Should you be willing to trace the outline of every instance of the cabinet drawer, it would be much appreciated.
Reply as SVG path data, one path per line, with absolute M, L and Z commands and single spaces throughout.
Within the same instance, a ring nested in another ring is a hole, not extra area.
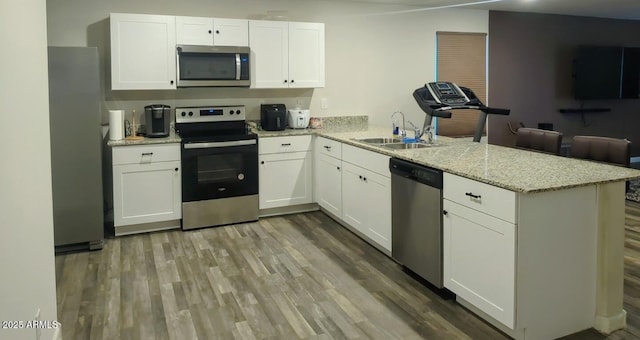
M 170 144 L 142 145 L 113 147 L 113 165 L 128 164 L 134 164 L 171 161 L 180 161 L 180 144 L 174 143 Z
M 348 162 L 390 178 L 389 163 L 390 157 L 376 152 L 363 149 L 346 144 L 343 144 L 342 149 L 342 158 L 344 162 Z
M 455 175 L 445 173 L 443 177 L 443 198 L 498 218 L 508 222 L 515 223 L 516 219 L 516 193 L 511 191 L 473 180 Z
M 314 148 L 321 154 L 327 155 L 338 159 L 342 159 L 342 143 L 337 141 L 321 137 L 317 137 Z
M 306 135 L 302 136 L 295 136 L 273 137 L 259 138 L 259 154 L 281 153 L 292 152 L 297 152 L 308 151 L 312 149 L 311 144 L 312 135 Z

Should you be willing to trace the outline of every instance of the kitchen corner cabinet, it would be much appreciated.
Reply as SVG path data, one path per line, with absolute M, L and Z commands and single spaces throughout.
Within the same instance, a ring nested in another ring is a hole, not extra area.
M 248 20 L 244 19 L 212 18 L 198 17 L 176 16 L 176 43 L 183 45 L 222 46 L 249 46 Z
M 180 227 L 181 211 L 181 178 L 180 145 L 173 142 L 173 144 L 165 144 L 112 147 L 113 179 L 114 225 L 116 236 L 139 232 L 175 228 Z
M 391 252 L 391 181 L 388 167 L 389 157 L 381 154 L 344 144 L 342 148 L 342 219 L 346 223 L 387 251 Z
M 175 16 L 135 14 L 113 13 L 110 16 L 111 68 L 111 90 L 118 90 L 176 89 L 176 73 L 175 40 Z
M 342 147 L 342 143 L 329 139 L 321 137 L 317 137 L 314 146 L 314 191 L 315 201 L 328 212 L 332 214 L 337 218 L 342 219 L 342 157 L 341 153 Z
M 515 339 L 533 338 L 538 339 L 557 338 L 592 326 L 595 312 L 596 249 L 596 187 L 592 186 L 536 193 L 517 193 L 445 172 L 443 179 L 443 270 L 445 287 L 455 293 L 459 302 L 476 312 Z
M 324 87 L 325 81 L 325 48 L 324 23 L 311 23 L 249 20 L 249 44 L 252 53 L 251 60 L 251 88 L 307 88 Z
M 271 137 L 259 139 L 259 209 L 267 209 L 291 206 L 312 203 L 313 199 L 313 189 L 312 168 L 313 160 L 311 135 L 303 136 Z

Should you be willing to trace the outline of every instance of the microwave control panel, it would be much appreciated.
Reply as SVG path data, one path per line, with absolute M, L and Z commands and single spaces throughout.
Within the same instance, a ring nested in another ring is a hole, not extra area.
M 449 82 L 432 82 L 428 84 L 428 88 L 434 98 L 436 102 L 447 105 L 454 106 L 459 105 L 463 105 L 469 101 L 469 98 L 465 94 L 456 84 Z

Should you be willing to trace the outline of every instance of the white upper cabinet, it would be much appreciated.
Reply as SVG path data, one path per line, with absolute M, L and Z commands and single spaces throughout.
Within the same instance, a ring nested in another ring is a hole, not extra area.
M 324 87 L 325 80 L 324 33 L 324 23 L 310 23 L 267 21 L 257 21 L 251 20 L 249 24 L 249 44 L 252 54 L 251 83 L 253 88 L 301 88 Z
M 183 45 L 225 46 L 249 46 L 248 20 L 244 19 L 210 18 L 202 17 L 198 17 L 176 16 L 176 43 Z
M 110 17 L 111 63 L 111 90 L 175 89 L 176 85 L 175 79 L 176 73 L 175 50 L 175 16 L 112 13 Z
M 325 79 L 325 58 L 324 53 L 325 47 L 324 28 L 324 24 L 320 23 L 311 23 L 289 22 L 289 71 L 290 87 L 301 88 L 324 87 Z

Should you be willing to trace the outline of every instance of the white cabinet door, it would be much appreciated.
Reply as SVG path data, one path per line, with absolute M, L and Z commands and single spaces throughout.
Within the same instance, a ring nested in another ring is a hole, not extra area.
M 175 42 L 176 37 L 175 28 L 175 18 L 171 16 L 112 13 L 110 17 L 111 63 L 111 83 L 112 90 L 161 89 L 176 89 L 175 81 L 176 73 Z
M 181 215 L 181 182 L 180 161 L 172 161 L 170 162 L 161 162 L 137 164 L 114 165 L 113 170 L 114 198 L 114 223 L 116 227 L 120 226 L 180 219 Z
M 211 18 L 203 17 L 192 17 L 178 16 L 176 19 L 176 44 L 211 46 L 249 46 L 248 36 L 248 20 L 244 19 Z
M 313 199 L 312 183 L 312 151 L 296 152 L 276 154 L 270 154 L 260 155 L 259 174 L 259 191 L 260 209 L 266 209 L 287 206 L 311 203 Z
M 515 303 L 516 229 L 515 225 L 445 199 L 443 203 L 444 217 L 443 235 L 444 285 L 453 292 L 511 329 L 515 326 Z
M 390 178 L 375 173 L 365 169 L 346 162 L 346 158 L 343 163 L 342 180 L 342 193 L 343 221 L 350 225 L 386 250 L 391 251 L 391 187 Z
M 363 171 L 365 187 L 361 199 L 367 203 L 366 211 L 368 215 L 367 232 L 367 236 L 388 251 L 392 251 L 391 238 L 392 234 L 391 223 L 391 179 L 369 171 Z
M 368 206 L 368 198 L 363 198 L 363 194 L 365 190 L 365 185 L 362 174 L 362 169 L 348 163 L 343 163 L 342 174 L 342 195 L 343 203 L 342 207 L 343 211 L 343 221 L 360 232 L 365 235 L 367 234 L 367 215 L 369 212 L 367 208 Z
M 248 20 L 244 19 L 213 18 L 213 43 L 217 46 L 249 46 L 249 31 Z
M 342 219 L 342 161 L 318 152 L 316 153 L 314 174 L 315 174 L 315 187 L 316 200 L 319 205 L 337 217 Z
M 320 23 L 289 22 L 289 63 L 288 67 L 289 73 L 289 86 L 293 88 L 312 88 L 325 86 L 325 57 L 324 53 L 325 49 L 324 24 Z
M 249 20 L 249 45 L 251 49 L 251 87 L 256 88 L 288 88 L 288 23 L 276 21 L 263 21 Z
M 204 17 L 196 17 L 176 16 L 176 43 L 183 45 L 201 45 L 208 46 L 213 45 L 213 19 Z

